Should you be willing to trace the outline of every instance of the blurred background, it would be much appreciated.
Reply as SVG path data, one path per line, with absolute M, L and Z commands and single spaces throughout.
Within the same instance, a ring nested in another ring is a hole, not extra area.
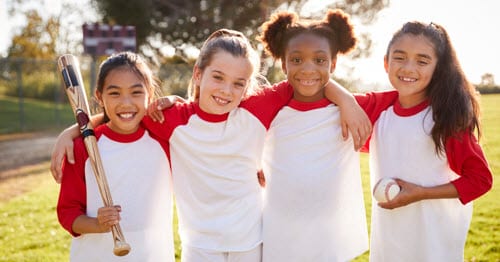
M 162 95 L 176 94 L 184 97 L 198 49 L 211 32 L 223 27 L 242 31 L 262 55 L 263 73 L 271 83 L 285 79 L 278 62 L 266 57 L 256 39 L 261 25 L 276 10 L 296 10 L 302 17 L 323 18 L 326 8 L 340 8 L 350 14 L 360 41 L 357 49 L 348 55 L 339 57 L 333 77 L 354 93 L 391 88 L 382 65 L 386 47 L 393 33 L 407 21 L 416 20 L 443 25 L 448 32 L 465 73 L 481 94 L 500 93 L 500 88 L 494 79 L 500 75 L 500 35 L 498 31 L 500 1 L 494 0 L 393 0 L 296 0 L 292 1 L 272 0 L 87 0 L 0 0 L 0 247 L 0 261 L 68 261 L 68 251 L 71 237 L 58 224 L 55 212 L 59 185 L 55 183 L 49 171 L 51 150 L 58 133 L 75 121 L 57 71 L 56 60 L 62 54 L 70 53 L 78 56 L 91 108 L 96 109 L 91 97 L 99 63 L 108 55 L 122 48 L 134 50 L 147 58 L 162 84 Z M 495 177 L 493 190 L 474 203 L 475 211 L 465 250 L 465 261 L 500 261 L 500 184 L 498 177 L 500 164 L 500 94 L 481 96 L 484 136 L 481 141 Z M 371 212 L 371 194 L 366 154 L 361 154 L 361 164 L 365 201 L 368 220 Z M 176 259 L 180 256 L 179 238 L 176 233 Z M 368 261 L 368 252 L 353 261 Z M 114 33 L 118 27 L 121 33 Z
M 192 65 L 198 53 L 198 49 L 212 31 L 224 27 L 242 31 L 262 54 L 263 73 L 271 83 L 284 79 L 279 63 L 265 56 L 255 38 L 259 33 L 260 25 L 276 10 L 289 10 L 298 12 L 303 17 L 323 18 L 326 8 L 340 8 L 350 14 L 361 42 L 356 50 L 347 56 L 339 58 L 334 77 L 353 92 L 387 89 L 389 87 L 382 64 L 386 46 L 393 32 L 406 21 L 417 20 L 442 24 L 448 30 L 467 76 L 484 92 L 499 92 L 494 76 L 499 74 L 500 53 L 496 47 L 500 38 L 493 27 L 500 22 L 494 11 L 500 4 L 492 0 L 475 1 L 459 0 L 432 1 L 346 0 L 297 0 L 293 1 L 271 0 L 249 0 L 245 1 L 225 0 L 155 0 L 136 0 L 132 1 L 110 0 L 82 0 L 77 2 L 70 0 L 0 0 L 0 120 L 0 135 L 23 132 L 60 130 L 74 121 L 56 69 L 56 59 L 60 54 L 71 53 L 79 57 L 89 100 L 93 91 L 96 69 L 101 61 L 115 49 L 111 48 L 104 54 L 91 54 L 83 45 L 83 25 L 134 26 L 135 51 L 147 57 L 161 81 L 164 95 L 174 94 L 184 96 L 191 75 Z

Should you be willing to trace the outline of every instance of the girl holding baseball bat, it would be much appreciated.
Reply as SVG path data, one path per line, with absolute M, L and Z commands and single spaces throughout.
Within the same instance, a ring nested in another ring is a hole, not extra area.
M 85 147 L 81 137 L 74 139 L 74 164 L 65 162 L 62 169 L 63 174 L 57 208 L 57 212 L 60 223 L 73 237 L 70 254 L 70 261 L 132 261 L 174 261 L 173 233 L 172 228 L 172 195 L 170 170 L 166 145 L 160 142 L 140 125 L 148 104 L 154 96 L 157 82 L 146 62 L 137 54 L 125 52 L 108 57 L 101 65 L 95 95 L 100 105 L 104 110 L 104 123 L 93 130 L 97 138 L 100 153 L 110 190 L 115 202 L 121 204 L 113 207 L 103 207 L 96 180 L 92 172 Z M 108 231 L 119 221 L 128 242 L 132 248 L 129 254 L 124 258 L 116 256 L 111 252 L 113 243 L 112 236 Z
M 293 90 L 290 86 L 281 84 L 252 92 L 260 64 L 258 56 L 242 33 L 232 30 L 222 29 L 213 33 L 205 42 L 195 65 L 190 90 L 191 99 L 188 103 L 177 104 L 163 111 L 162 117 L 165 121 L 155 122 L 146 117 L 143 122 L 150 131 L 169 143 L 174 187 L 179 215 L 179 228 L 182 244 L 182 260 L 187 262 L 192 261 L 260 261 L 262 245 L 262 203 L 261 190 L 255 176 L 260 167 L 260 161 L 266 130 L 277 111 L 287 103 L 293 95 Z M 362 127 L 355 131 L 356 136 L 363 136 L 370 128 Z M 54 152 L 64 151 L 58 142 Z M 358 117 L 351 121 L 364 122 Z M 68 137 L 64 133 L 60 140 Z M 354 102 L 345 106 L 356 105 Z
M 402 190 L 392 201 L 372 205 L 370 261 L 464 261 L 464 246 L 472 215 L 472 201 L 486 193 L 492 187 L 492 175 L 482 150 L 474 134 L 475 129 L 480 136 L 479 105 L 477 94 L 474 87 L 466 78 L 461 68 L 453 46 L 446 31 L 442 26 L 433 23 L 407 22 L 394 35 L 388 46 L 384 60 L 384 64 L 389 80 L 398 93 L 398 100 L 380 115 L 374 126 L 374 130 L 369 145 L 371 182 L 372 186 L 380 179 L 386 177 L 394 177 Z

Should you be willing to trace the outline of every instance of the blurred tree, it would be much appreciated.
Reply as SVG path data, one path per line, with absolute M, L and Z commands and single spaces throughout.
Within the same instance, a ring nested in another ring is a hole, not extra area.
M 481 81 L 480 85 L 482 86 L 486 86 L 490 87 L 495 86 L 495 84 L 494 75 L 491 73 L 486 73 L 481 76 Z
M 90 0 L 79 0 L 77 5 L 73 0 L 12 0 L 6 2 L 6 7 L 8 8 L 9 18 L 13 21 L 12 25 L 15 32 L 11 43 L 9 56 L 14 57 L 46 58 L 48 56 L 52 61 L 56 58 L 52 55 L 66 53 L 80 53 L 83 51 L 82 40 L 82 23 L 100 20 L 96 13 L 95 8 L 90 5 Z M 38 49 L 39 51 L 33 53 L 32 49 Z M 52 8 L 48 9 L 49 4 Z
M 102 15 L 105 23 L 128 25 L 134 25 L 138 28 L 137 33 L 137 42 L 143 53 L 151 52 L 151 56 L 163 57 L 162 47 L 167 43 L 176 48 L 179 55 L 185 56 L 186 47 L 192 46 L 199 47 L 211 32 L 223 27 L 242 31 L 253 42 L 260 26 L 276 8 L 291 10 L 301 13 L 303 7 L 309 0 L 248 0 L 244 1 L 232 0 L 135 0 L 128 1 L 116 0 L 92 0 L 98 10 Z M 322 4 L 325 7 L 315 13 L 311 13 L 311 17 L 323 17 L 325 8 L 341 8 L 354 18 L 358 18 L 362 24 L 372 23 L 377 13 L 389 4 L 389 0 L 341 0 L 328 4 Z M 361 48 L 365 51 L 370 49 L 371 43 L 366 34 L 361 34 L 362 41 Z M 355 56 L 359 56 L 362 52 L 358 51 Z
M 8 50 L 8 57 L 13 58 L 48 59 L 54 59 L 56 52 L 56 43 L 58 39 L 60 25 L 58 21 L 55 17 L 49 17 L 45 22 L 36 10 L 28 10 L 25 14 L 27 24 L 22 28 L 20 32 L 12 37 L 11 45 Z

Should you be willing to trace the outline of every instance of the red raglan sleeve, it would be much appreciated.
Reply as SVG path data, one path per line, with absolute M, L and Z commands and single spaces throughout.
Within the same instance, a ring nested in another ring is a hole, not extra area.
M 71 230 L 74 221 L 78 216 L 86 214 L 86 193 L 85 170 L 85 162 L 88 157 L 82 138 L 79 137 L 74 140 L 74 148 L 75 164 L 71 164 L 65 159 L 62 169 L 63 175 L 58 199 L 57 210 L 58 219 L 62 227 L 75 237 L 80 235 Z
M 359 105 L 361 106 L 368 116 L 372 124 L 374 124 L 382 112 L 392 105 L 397 101 L 398 97 L 398 92 L 395 90 L 389 90 L 391 91 L 386 91 L 370 92 L 362 94 L 355 94 L 355 97 Z
M 264 126 L 268 129 L 272 121 L 277 114 L 283 107 L 289 103 L 293 96 L 293 88 L 287 81 L 283 81 L 269 87 L 265 87 L 249 97 L 244 100 L 240 103 L 240 107 L 244 108 L 254 115 L 262 122 Z
M 355 94 L 354 96 L 358 103 L 363 109 L 374 126 L 381 113 L 396 102 L 398 98 L 398 92 L 395 90 L 391 90 L 389 91 L 370 92 L 362 94 Z M 369 144 L 371 137 L 365 142 L 365 144 L 361 149 L 362 152 L 369 152 Z
M 192 103 L 186 103 L 176 102 L 172 107 L 164 109 L 162 112 L 165 119 L 163 123 L 158 122 L 154 122 L 150 117 L 146 115 L 143 119 L 141 123 L 158 141 L 168 142 L 173 131 L 176 127 L 187 122 L 190 116 L 190 115 L 194 114 L 194 109 Z
M 481 196 L 487 192 L 492 188 L 492 174 L 482 149 L 474 135 L 469 132 L 463 132 L 458 137 L 454 137 L 447 140 L 445 147 L 446 154 L 450 168 L 461 177 L 451 182 L 456 188 L 458 192 L 460 201 L 465 204 Z

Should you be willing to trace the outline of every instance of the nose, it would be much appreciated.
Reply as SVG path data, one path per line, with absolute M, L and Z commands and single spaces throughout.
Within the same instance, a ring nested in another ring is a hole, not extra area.
M 121 101 L 120 100 L 121 104 L 122 104 L 129 105 L 127 104 L 132 104 L 132 97 L 129 95 L 123 95 Z
M 410 61 L 407 61 L 403 64 L 402 69 L 406 71 L 409 71 L 410 72 L 415 70 L 416 66 L 416 62 L 414 61 L 408 60 Z
M 314 72 L 316 67 L 314 63 L 310 61 L 307 61 L 303 63 L 301 68 L 301 72 L 304 73 L 310 73 Z
M 229 94 L 231 89 L 231 84 L 227 82 L 222 83 L 219 87 L 219 91 L 223 94 Z

